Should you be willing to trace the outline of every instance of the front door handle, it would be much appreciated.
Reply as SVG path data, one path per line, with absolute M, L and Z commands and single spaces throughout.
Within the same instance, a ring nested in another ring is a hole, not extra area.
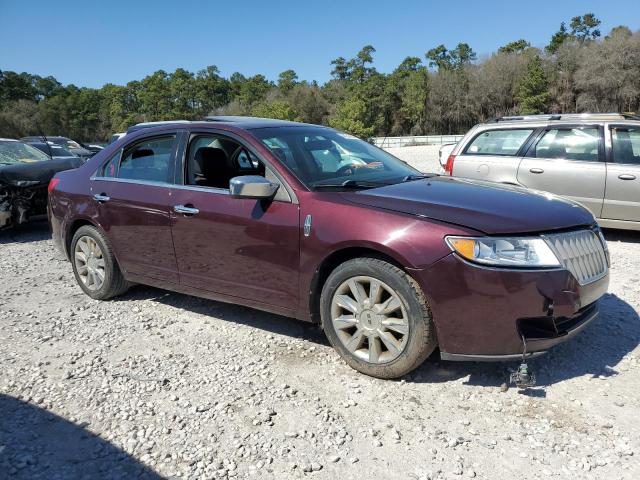
M 635 180 L 636 178 L 636 176 L 631 174 L 622 174 L 618 176 L 619 179 L 624 180 Z
M 536 174 L 540 174 L 544 173 L 544 170 L 541 168 L 532 168 L 531 167 L 530 172 Z
M 99 194 L 94 194 L 93 196 L 94 200 L 99 201 L 97 202 L 103 203 L 108 202 L 110 199 L 110 197 L 103 193 Z
M 199 209 L 196 208 L 183 205 L 176 205 L 174 207 L 173 206 L 174 212 L 179 213 L 190 216 L 195 215 L 199 213 Z

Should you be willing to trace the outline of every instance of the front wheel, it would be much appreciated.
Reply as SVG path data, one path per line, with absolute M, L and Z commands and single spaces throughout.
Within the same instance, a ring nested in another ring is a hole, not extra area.
M 332 272 L 324 285 L 321 296 L 321 313 L 324 331 L 332 345 L 351 367 L 367 375 L 386 379 L 397 378 L 417 368 L 434 350 L 437 344 L 434 326 L 425 296 L 416 282 L 402 270 L 383 260 L 372 258 L 357 258 L 343 263 Z

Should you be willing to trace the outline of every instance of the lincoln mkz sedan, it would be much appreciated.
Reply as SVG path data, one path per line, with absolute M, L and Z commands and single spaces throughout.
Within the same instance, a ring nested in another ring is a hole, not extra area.
M 78 284 L 89 297 L 103 300 L 122 294 L 133 282 L 247 306 L 320 324 L 331 344 L 351 367 L 366 374 L 382 378 L 400 377 L 420 365 L 437 347 L 444 360 L 513 360 L 543 352 L 578 333 L 598 315 L 597 301 L 608 289 L 609 258 L 606 244 L 592 214 L 574 202 L 519 187 L 422 173 L 376 147 L 347 134 L 321 126 L 246 117 L 212 117 L 205 121 L 156 125 L 130 132 L 76 169 L 57 174 L 49 186 L 49 217 L 55 242 L 70 261 Z

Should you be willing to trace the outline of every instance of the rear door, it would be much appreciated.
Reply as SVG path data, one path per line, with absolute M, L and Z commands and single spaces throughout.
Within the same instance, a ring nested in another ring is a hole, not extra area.
M 597 217 L 601 215 L 604 198 L 606 171 L 606 164 L 604 160 L 604 151 L 603 128 L 597 125 L 583 126 L 562 125 L 564 126 L 549 126 L 539 133 L 520 164 L 517 177 L 519 183 L 526 187 L 549 192 L 568 198 L 582 204 Z
M 525 128 L 510 128 L 486 130 L 478 134 L 465 145 L 454 161 L 453 172 L 455 176 L 479 179 L 503 183 L 517 183 L 517 173 L 523 150 L 529 138 L 533 135 L 535 128 L 531 127 Z
M 178 274 L 170 227 L 169 202 L 173 180 L 177 133 L 173 132 L 139 139 L 121 149 L 92 177 L 91 184 L 92 201 L 97 203 L 99 220 L 113 245 L 121 268 L 127 272 L 178 284 Z
M 601 218 L 631 221 L 640 221 L 640 127 L 627 125 L 611 125 L 609 129 L 611 137 L 611 148 L 608 152 L 607 175 L 604 205 Z

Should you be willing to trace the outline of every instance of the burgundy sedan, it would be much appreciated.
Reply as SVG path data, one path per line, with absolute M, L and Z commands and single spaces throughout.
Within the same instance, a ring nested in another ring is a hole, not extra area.
M 442 360 L 507 360 L 540 353 L 576 334 L 598 315 L 597 300 L 608 290 L 608 250 L 592 215 L 578 204 L 547 194 L 515 187 L 420 173 L 395 157 L 357 138 L 325 127 L 263 119 L 236 117 L 211 117 L 208 121 L 154 125 L 136 129 L 100 152 L 78 169 L 57 174 L 50 184 L 49 216 L 55 242 L 70 260 L 79 287 L 93 299 L 107 299 L 124 293 L 131 284 L 140 283 L 212 299 L 249 306 L 320 324 L 331 343 L 348 364 L 361 372 L 381 378 L 399 377 L 420 365 L 437 347 Z

